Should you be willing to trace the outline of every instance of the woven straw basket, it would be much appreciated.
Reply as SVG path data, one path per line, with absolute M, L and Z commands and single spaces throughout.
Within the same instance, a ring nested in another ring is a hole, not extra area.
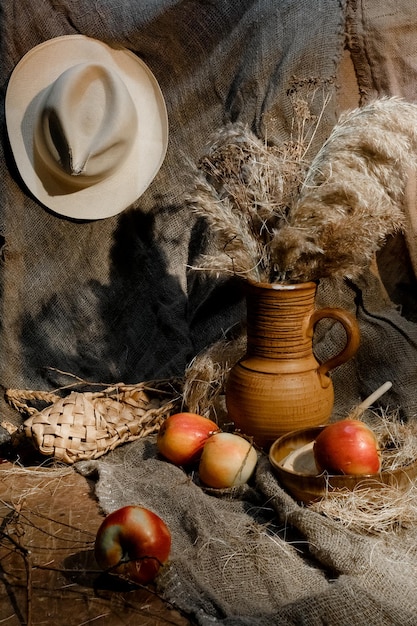
M 70 464 L 82 460 L 96 459 L 123 443 L 135 440 L 156 432 L 166 417 L 175 409 L 179 402 L 179 393 L 174 384 L 166 383 L 143 383 L 131 386 L 119 385 L 97 392 L 82 392 L 72 391 L 65 398 L 49 392 L 26 391 L 9 389 L 5 395 L 9 404 L 22 413 L 31 415 L 15 433 L 15 437 L 25 436 L 31 439 L 34 445 L 42 454 Z M 41 410 L 28 405 L 28 401 L 33 403 L 48 402 L 49 406 Z

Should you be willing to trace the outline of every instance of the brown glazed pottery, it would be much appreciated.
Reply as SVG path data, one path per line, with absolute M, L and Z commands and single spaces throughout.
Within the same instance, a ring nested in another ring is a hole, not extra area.
M 255 443 L 266 450 L 279 437 L 286 432 L 327 423 L 331 415 L 334 402 L 334 391 L 329 372 L 352 357 L 359 347 L 360 335 L 356 319 L 348 312 L 339 308 L 314 308 L 317 284 L 313 282 L 294 284 L 271 284 L 246 281 L 247 320 L 247 348 L 245 356 L 230 370 L 225 393 L 228 416 L 242 433 L 253 437 Z M 346 344 L 341 351 L 322 363 L 318 362 L 313 352 L 313 336 L 316 324 L 324 318 L 331 318 L 341 323 L 346 331 Z

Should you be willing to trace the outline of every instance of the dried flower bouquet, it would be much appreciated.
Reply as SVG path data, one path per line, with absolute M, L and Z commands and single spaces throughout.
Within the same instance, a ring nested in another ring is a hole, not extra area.
M 199 163 L 189 200 L 196 215 L 205 218 L 212 236 L 208 251 L 199 258 L 195 268 L 216 275 L 234 275 L 262 282 L 302 282 L 324 278 L 354 277 L 362 272 L 386 237 L 404 227 L 403 198 L 408 172 L 416 165 L 417 147 L 417 105 L 393 97 L 380 99 L 342 115 L 325 143 L 312 159 L 308 159 L 313 135 L 321 120 L 311 115 L 307 100 L 294 98 L 294 136 L 282 145 L 268 145 L 242 124 L 230 124 L 217 133 Z

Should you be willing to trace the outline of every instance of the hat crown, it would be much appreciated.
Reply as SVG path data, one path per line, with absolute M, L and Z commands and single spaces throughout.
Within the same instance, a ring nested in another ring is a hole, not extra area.
M 131 149 L 137 130 L 138 121 L 135 106 L 125 85 L 115 72 L 99 64 L 82 63 L 67 69 L 47 88 L 41 102 L 34 137 L 34 145 L 37 155 L 53 175 L 70 186 L 80 187 L 89 186 L 111 175 L 126 159 Z

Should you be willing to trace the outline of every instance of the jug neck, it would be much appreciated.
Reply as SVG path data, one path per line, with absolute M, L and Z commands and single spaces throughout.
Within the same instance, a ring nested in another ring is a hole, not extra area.
M 310 282 L 290 285 L 261 283 L 249 281 L 246 286 L 247 324 L 247 355 L 271 359 L 295 359 L 304 358 L 312 355 L 312 331 L 310 325 L 310 318 L 313 312 L 317 287 L 316 282 Z

